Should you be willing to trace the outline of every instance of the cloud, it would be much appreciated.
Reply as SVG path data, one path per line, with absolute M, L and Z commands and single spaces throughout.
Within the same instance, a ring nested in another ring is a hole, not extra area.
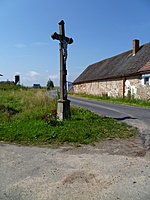
M 14 46 L 17 48 L 25 48 L 27 46 L 23 44 L 15 44 Z
M 54 74 L 56 75 L 49 75 L 48 78 L 51 79 L 58 79 L 59 75 L 58 77 L 58 74 Z
M 24 81 L 22 82 L 26 85 L 30 86 L 34 84 L 35 82 L 39 82 L 40 81 L 39 78 L 40 74 L 38 72 L 34 71 L 29 71 L 20 79 Z
M 25 74 L 30 77 L 35 77 L 40 75 L 40 74 L 34 71 L 30 71 Z
M 15 72 L 15 75 L 20 75 L 20 72 Z
M 32 43 L 31 46 L 45 46 L 49 45 L 49 43 L 39 42 L 35 42 L 37 43 Z
M 59 74 L 50 74 L 44 71 L 39 73 L 36 71 L 30 70 L 32 71 L 26 71 L 26 73 L 24 74 L 22 74 L 21 79 L 22 83 L 27 86 L 33 86 L 33 84 L 38 83 L 42 86 L 46 86 L 48 80 L 51 79 L 54 83 L 54 85 L 59 85 Z

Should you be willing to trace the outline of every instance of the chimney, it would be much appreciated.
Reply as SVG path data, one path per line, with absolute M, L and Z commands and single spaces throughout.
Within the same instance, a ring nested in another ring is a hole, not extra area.
M 134 56 L 138 51 L 139 49 L 139 40 L 135 39 L 134 41 L 133 39 L 133 47 L 132 52 Z

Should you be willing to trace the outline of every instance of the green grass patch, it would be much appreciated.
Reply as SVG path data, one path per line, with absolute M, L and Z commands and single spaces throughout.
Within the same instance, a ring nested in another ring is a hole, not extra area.
M 42 120 L 42 117 L 45 112 L 50 113 L 52 109 L 56 109 L 56 100 L 52 99 L 45 95 L 46 94 L 44 90 L 34 90 L 28 89 L 24 90 L 21 88 L 16 90 L 13 89 L 9 90 L 1 90 L 0 93 L 0 140 L 10 142 L 29 145 L 44 145 L 57 143 L 58 144 L 68 143 L 85 144 L 92 143 L 107 138 L 128 138 L 136 134 L 136 129 L 131 127 L 124 123 L 119 123 L 115 120 L 107 117 L 100 116 L 88 110 L 74 107 L 71 108 L 72 119 L 69 121 L 65 120 L 61 122 L 59 120 L 55 126 L 48 124 L 46 120 Z

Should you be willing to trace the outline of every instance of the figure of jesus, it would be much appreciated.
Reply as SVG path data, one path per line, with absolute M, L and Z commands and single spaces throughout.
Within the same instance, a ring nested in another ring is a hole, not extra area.
M 63 50 L 64 62 L 66 65 L 67 55 L 67 49 L 68 45 L 67 41 L 63 40 L 62 42 L 63 44 Z

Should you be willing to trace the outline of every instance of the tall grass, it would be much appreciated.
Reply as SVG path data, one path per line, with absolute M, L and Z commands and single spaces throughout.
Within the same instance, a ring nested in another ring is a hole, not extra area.
M 99 141 L 104 138 L 127 138 L 132 136 L 136 134 L 136 130 L 133 128 L 123 123 L 119 123 L 111 118 L 100 116 L 89 111 L 85 109 L 71 107 L 72 119 L 69 121 L 58 122 L 56 126 L 49 125 L 45 120 L 42 120 L 42 117 L 45 112 L 49 114 L 51 110 L 56 109 L 56 100 L 49 97 L 44 90 L 26 89 L 20 88 L 16 90 L 12 89 L 8 90 L 1 90 L 0 93 L 0 140 L 19 143 L 24 144 L 37 144 L 62 143 L 70 142 L 79 144 L 80 143 L 90 143 L 95 141 Z
M 7 118 L 7 121 L 11 121 L 21 118 L 19 117 L 27 118 L 25 117 L 32 118 L 37 117 L 41 115 L 45 110 L 50 109 L 54 106 L 53 100 L 48 97 L 48 96 L 45 95 L 44 96 L 42 91 L 30 90 L 24 90 L 20 89 L 20 90 L 13 91 L 15 90 L 3 91 L 1 91 L 0 96 L 0 103 L 1 113 L 0 118 L 1 122 L 5 122 Z M 6 117 L 9 116 L 8 118 Z

